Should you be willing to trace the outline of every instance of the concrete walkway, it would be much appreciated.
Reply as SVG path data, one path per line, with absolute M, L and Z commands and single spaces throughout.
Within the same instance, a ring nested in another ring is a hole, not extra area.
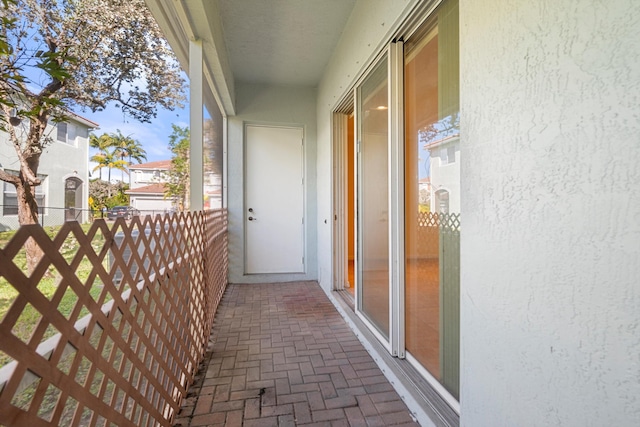
M 175 422 L 175 426 L 364 426 L 415 425 L 407 408 L 318 285 L 312 281 L 282 284 L 229 285 L 217 313 L 209 349 L 195 381 Z

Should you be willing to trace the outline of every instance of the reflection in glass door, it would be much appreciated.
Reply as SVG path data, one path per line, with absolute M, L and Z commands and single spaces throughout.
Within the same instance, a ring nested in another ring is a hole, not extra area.
M 385 338 L 389 338 L 389 224 L 388 145 L 388 102 L 387 57 L 385 56 L 358 88 L 357 98 L 359 151 L 358 160 L 358 285 L 357 295 L 358 310 Z
M 459 381 L 459 295 L 460 190 L 458 12 L 457 0 L 444 2 L 411 38 L 405 44 L 404 104 L 405 118 L 405 346 L 409 356 L 441 383 L 454 398 L 458 399 Z
M 460 144 L 458 0 L 444 0 L 413 33 L 389 45 L 385 55 L 356 87 L 355 121 L 357 148 L 356 189 L 356 311 L 392 354 L 406 358 L 454 410 L 459 410 L 460 305 L 460 235 L 461 225 L 460 202 Z

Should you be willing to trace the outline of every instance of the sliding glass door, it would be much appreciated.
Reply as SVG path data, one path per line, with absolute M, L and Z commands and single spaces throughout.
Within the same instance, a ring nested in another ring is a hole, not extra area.
M 359 312 L 372 324 L 376 331 L 388 340 L 389 336 L 389 203 L 388 164 L 388 102 L 387 59 L 386 54 L 359 87 L 357 91 L 358 139 L 358 238 L 358 285 L 357 298 Z
M 355 120 L 357 147 L 357 204 L 356 311 L 394 356 L 405 357 L 454 408 L 458 408 L 459 383 L 460 323 L 460 237 L 461 223 L 459 75 L 458 0 L 445 0 L 419 25 L 412 28 L 410 33 L 390 45 L 384 55 L 356 87 Z
M 405 44 L 404 67 L 405 157 L 405 346 L 410 359 L 425 369 L 447 389 L 454 397 L 458 398 L 459 366 L 459 276 L 460 198 L 459 94 L 457 1 L 449 1 L 442 4 Z

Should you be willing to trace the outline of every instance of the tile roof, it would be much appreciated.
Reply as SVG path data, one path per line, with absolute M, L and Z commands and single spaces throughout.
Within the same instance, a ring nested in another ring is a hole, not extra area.
M 162 183 L 155 183 L 146 186 L 130 189 L 125 192 L 127 194 L 164 194 L 165 190 L 165 185 Z
M 159 160 L 161 161 L 156 161 L 139 164 L 132 164 L 128 169 L 150 169 L 171 170 L 171 160 Z

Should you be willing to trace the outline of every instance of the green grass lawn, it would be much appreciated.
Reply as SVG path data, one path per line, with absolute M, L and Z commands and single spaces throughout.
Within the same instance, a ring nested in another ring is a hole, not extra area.
M 42 317 L 32 306 L 27 305 L 21 314 L 12 331 L 20 339 L 27 343 Z M 4 277 L 0 276 L 0 319 L 3 319 L 18 295 L 18 291 L 11 285 L 7 281 Z M 58 287 L 60 279 L 59 274 L 55 269 L 51 268 L 48 275 L 41 279 L 38 285 L 38 290 L 50 301 Z M 61 314 L 68 318 L 76 304 L 77 296 L 71 289 L 67 289 L 58 307 Z M 77 253 L 79 245 L 71 233 L 60 249 L 60 252 L 69 263 Z M 80 264 L 76 272 L 77 277 L 84 283 L 90 274 L 92 267 L 86 257 Z M 102 284 L 97 277 L 90 291 L 93 298 L 97 300 L 102 290 Z M 16 231 L 0 232 L 0 248 L 4 248 Z M 26 269 L 26 258 L 23 249 L 12 261 L 22 269 Z M 104 238 L 99 232 L 94 238 L 92 246 L 97 253 L 104 243 Z M 45 227 L 45 231 L 52 239 L 58 232 L 60 227 Z M 0 367 L 13 359 L 0 351 Z M 48 327 L 43 340 L 52 336 L 57 332 L 53 327 Z M 84 307 L 78 319 L 89 313 Z M 86 232 L 92 224 L 86 224 L 81 227 Z

